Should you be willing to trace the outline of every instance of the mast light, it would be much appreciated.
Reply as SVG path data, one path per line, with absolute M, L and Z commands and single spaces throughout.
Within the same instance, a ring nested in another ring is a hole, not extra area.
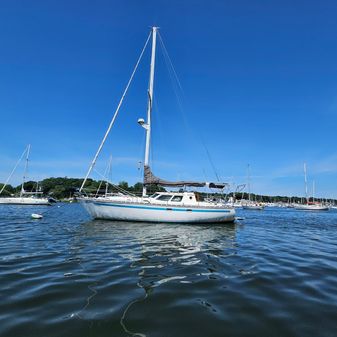
M 138 122 L 139 125 L 143 126 L 145 124 L 145 120 L 143 118 L 139 118 L 137 122 Z

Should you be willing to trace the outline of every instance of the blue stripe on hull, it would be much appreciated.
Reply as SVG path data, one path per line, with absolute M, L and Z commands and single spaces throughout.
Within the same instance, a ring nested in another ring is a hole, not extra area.
M 128 205 L 116 204 L 108 203 L 94 202 L 94 205 L 105 206 L 115 207 L 124 208 L 140 209 L 153 210 L 163 210 L 183 212 L 197 212 L 218 213 L 228 213 L 231 211 L 227 209 L 220 210 L 212 209 L 213 210 L 197 209 L 181 208 L 161 207 L 142 206 L 134 205 Z

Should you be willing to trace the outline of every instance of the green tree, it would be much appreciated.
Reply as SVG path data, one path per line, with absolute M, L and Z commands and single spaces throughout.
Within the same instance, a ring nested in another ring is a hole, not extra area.
M 10 185 L 6 185 L 6 186 L 2 193 L 1 192 L 1 196 L 10 196 L 15 193 L 15 189 L 14 187 Z M 4 184 L 5 183 L 0 183 L 0 191 L 3 188 Z
M 129 190 L 129 186 L 127 182 L 123 181 L 122 181 L 120 182 L 119 182 L 118 186 L 121 188 L 125 190 Z

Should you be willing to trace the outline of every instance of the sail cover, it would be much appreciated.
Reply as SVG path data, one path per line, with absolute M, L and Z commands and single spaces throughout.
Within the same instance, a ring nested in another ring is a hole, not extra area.
M 164 186 L 173 187 L 181 187 L 185 186 L 198 187 L 206 187 L 222 189 L 229 184 L 225 183 L 214 183 L 187 181 L 179 181 L 173 182 L 164 180 L 157 177 L 153 175 L 149 166 L 144 166 L 144 185 L 151 185 L 151 184 Z

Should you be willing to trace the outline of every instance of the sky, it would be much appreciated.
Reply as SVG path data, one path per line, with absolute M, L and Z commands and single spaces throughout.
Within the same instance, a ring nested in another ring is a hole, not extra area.
M 0 3 L 0 179 L 4 182 L 28 143 L 32 145 L 28 175 L 31 180 L 40 180 L 50 176 L 84 177 L 110 121 L 152 26 L 160 27 L 159 32 L 173 65 L 178 81 L 164 56 L 162 45 L 158 40 L 155 76 L 151 165 L 155 174 L 165 179 L 221 180 L 236 184 L 247 183 L 247 164 L 251 171 L 251 190 L 259 194 L 276 195 L 304 195 L 303 162 L 307 163 L 309 191 L 314 180 L 318 197 L 337 198 L 337 149 L 336 144 L 337 116 L 337 1 L 254 1 L 250 0 L 156 1 L 139 0 L 107 1 L 30 1 L 4 0 Z M 143 179 L 138 162 L 143 161 L 145 138 L 144 130 L 137 124 L 138 118 L 146 118 L 147 92 L 150 52 L 148 47 L 91 178 L 99 179 L 112 155 L 111 179 L 115 182 L 126 181 L 132 184 Z M 21 163 L 11 182 L 19 185 L 23 168 Z

